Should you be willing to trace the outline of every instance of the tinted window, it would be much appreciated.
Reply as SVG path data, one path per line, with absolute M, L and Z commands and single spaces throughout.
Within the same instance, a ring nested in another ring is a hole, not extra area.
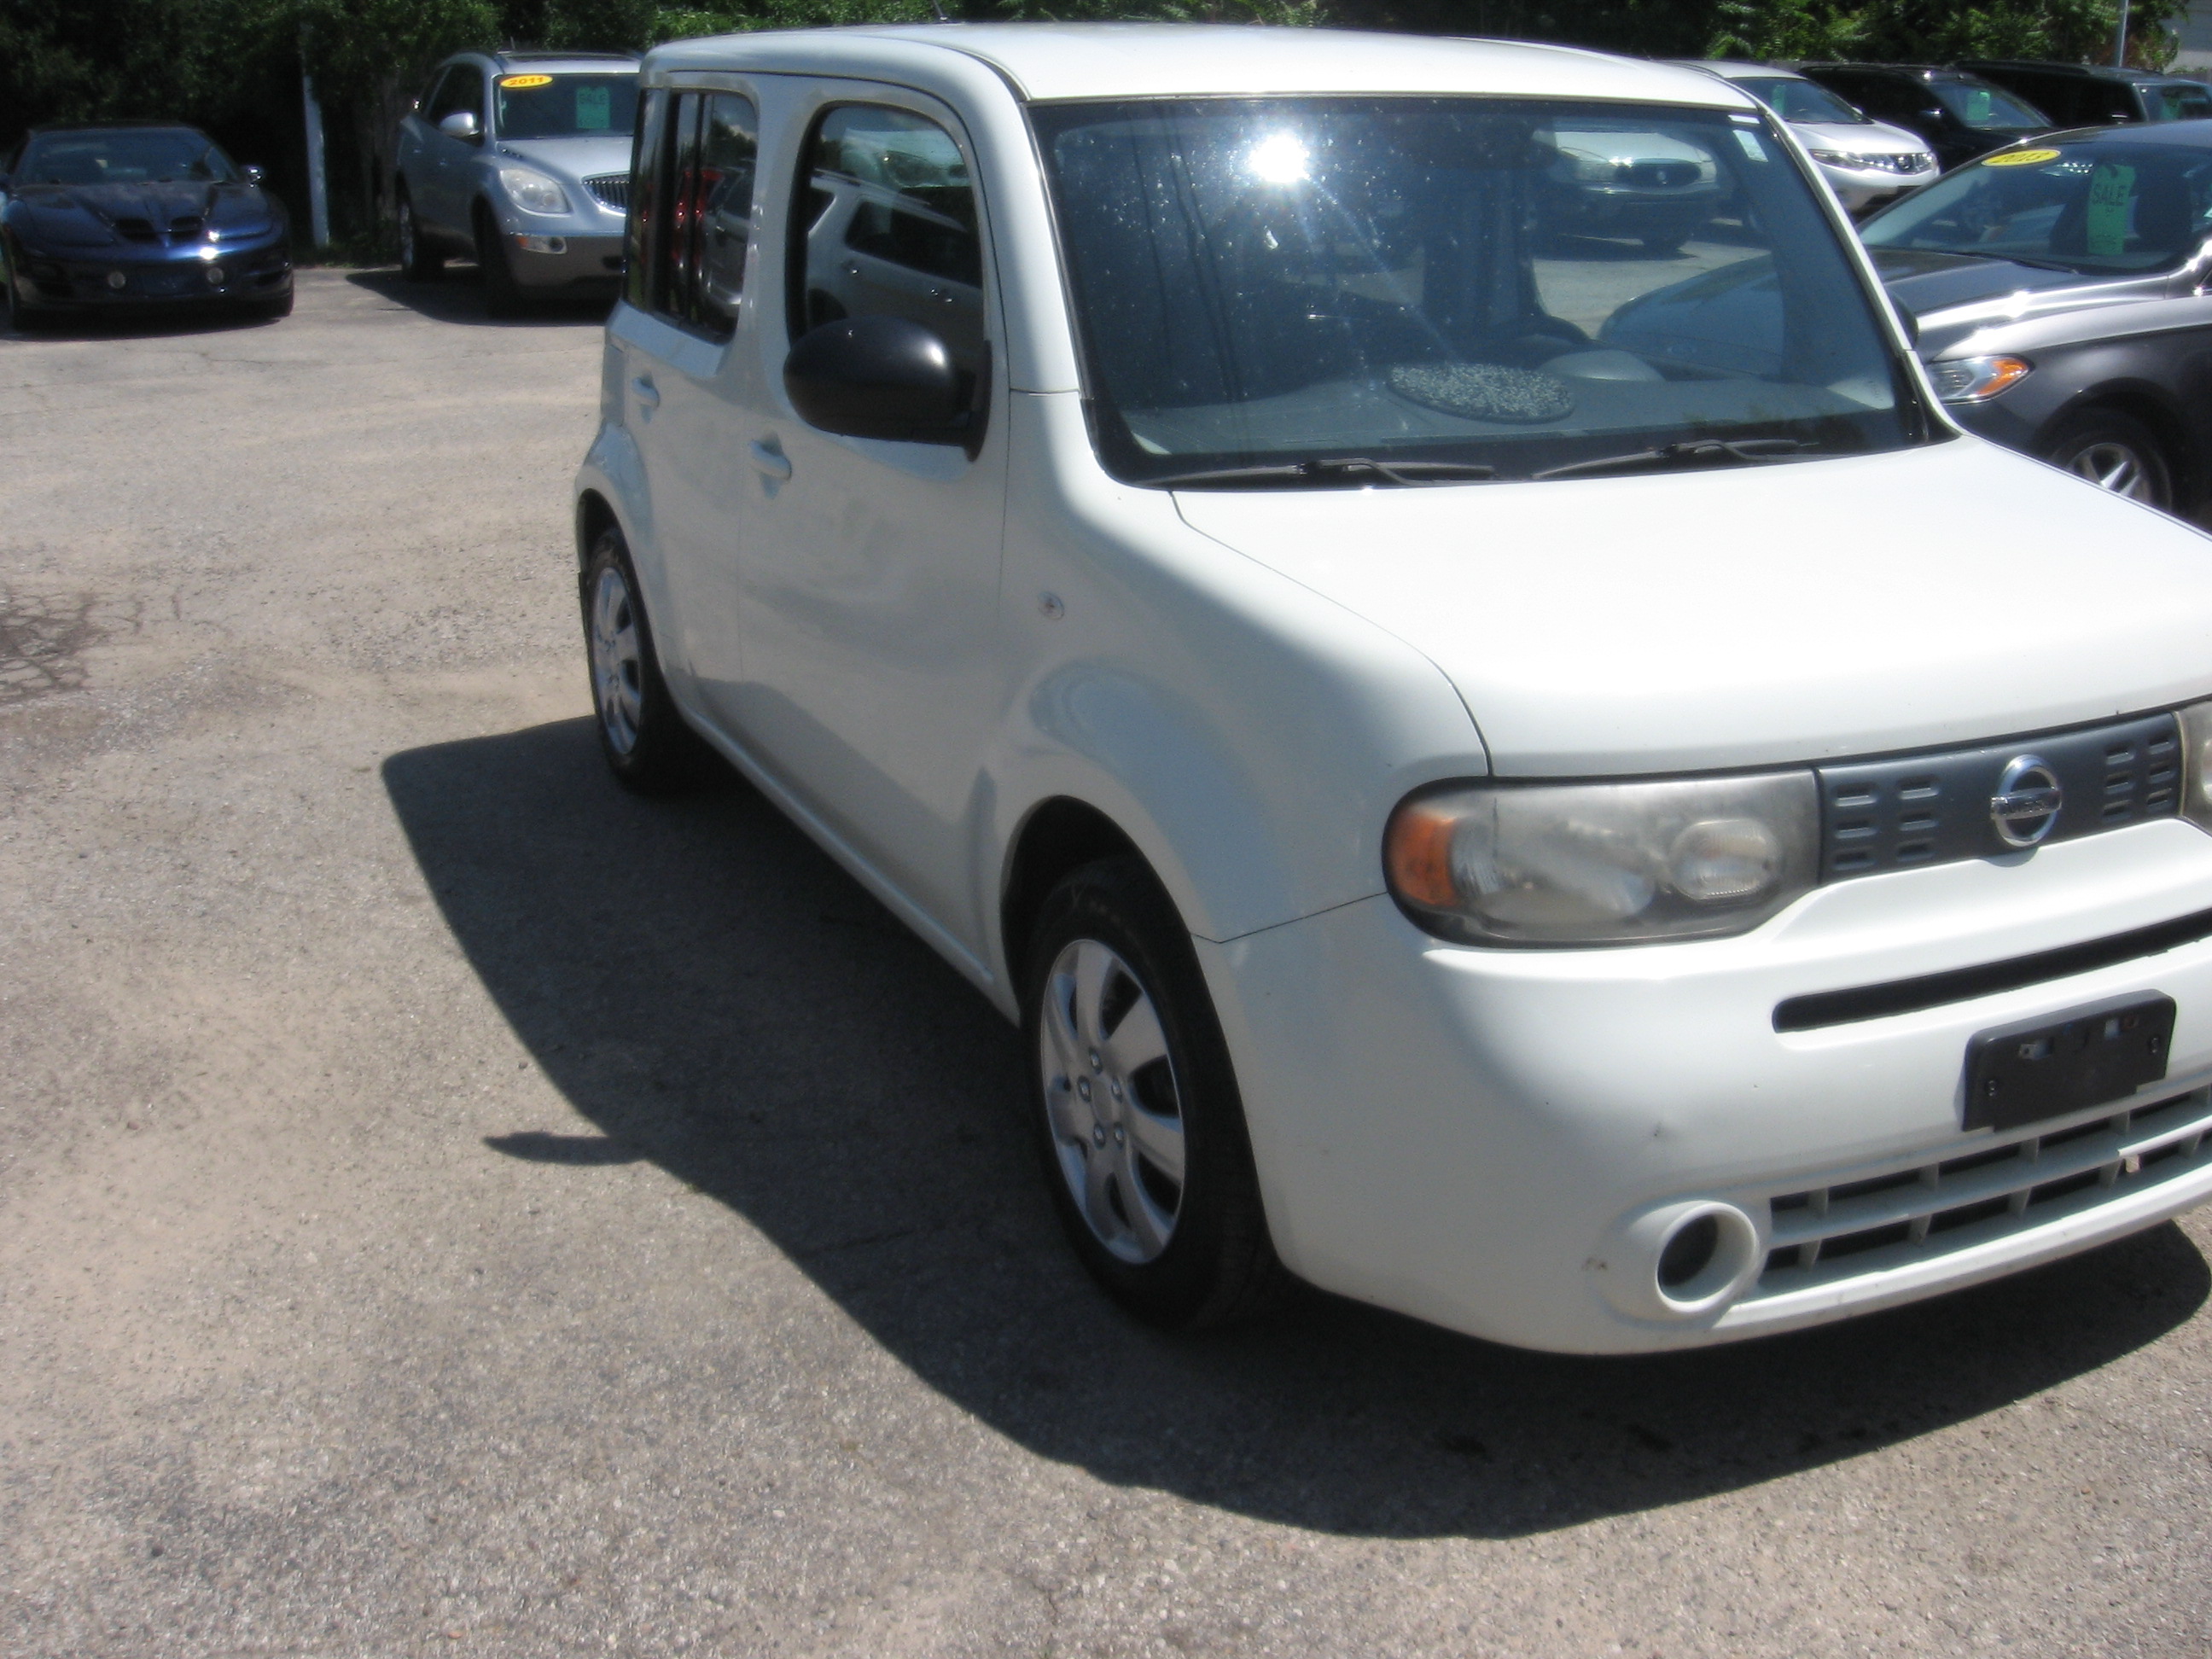
M 1492 99 L 1343 98 L 1040 106 L 1034 108 L 1087 354 L 1102 459 L 1135 481 L 1238 465 L 1291 468 L 1342 456 L 1461 462 L 1514 478 L 1696 438 L 1760 441 L 1769 453 L 1868 451 L 1910 441 L 1915 415 L 1894 355 L 1813 187 L 1763 119 L 1714 111 Z
M 2166 83 L 2148 91 L 2152 106 L 2149 118 L 2154 121 L 2212 118 L 2212 89 L 2200 85 Z
M 2051 125 L 2041 112 L 1993 85 L 1960 81 L 1938 81 L 1930 84 L 1936 98 L 1966 126 L 1978 131 L 2028 131 L 2040 130 Z
M 446 116 L 457 112 L 466 112 L 483 118 L 485 89 L 483 71 L 477 65 L 464 64 L 452 66 L 441 83 L 427 117 L 434 126 Z
M 645 309 L 653 309 L 665 214 L 662 193 L 666 187 L 665 169 L 670 94 L 656 88 L 643 94 L 635 146 L 625 238 L 625 297 L 631 305 Z
M 84 186 L 124 183 L 169 182 L 230 182 L 239 177 L 229 160 L 203 135 L 190 130 L 128 130 L 52 133 L 35 137 L 28 143 L 20 171 L 23 181 Z
M 649 95 L 637 154 L 655 158 L 648 177 L 641 159 L 631 209 L 631 301 L 720 340 L 734 332 L 749 245 L 757 145 L 757 119 L 751 100 L 734 93 L 655 92 Z
M 1732 82 L 1767 104 L 1786 120 L 1796 122 L 1848 125 L 1865 125 L 1866 118 L 1835 94 L 1814 82 L 1790 76 L 1754 79 L 1737 79 Z
M 794 335 L 844 316 L 886 313 L 907 316 L 940 334 L 963 370 L 973 373 L 980 362 L 982 338 L 982 259 L 974 186 L 958 143 L 942 126 L 916 113 L 878 106 L 834 106 L 819 118 L 807 149 L 804 177 L 794 203 L 792 331 Z
M 578 137 L 628 137 L 635 126 L 638 86 L 635 74 L 517 74 L 502 76 L 495 83 L 496 131 L 511 139 L 539 139 Z

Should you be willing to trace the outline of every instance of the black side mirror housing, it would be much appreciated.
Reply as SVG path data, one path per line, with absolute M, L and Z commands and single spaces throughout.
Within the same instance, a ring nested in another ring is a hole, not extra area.
M 782 373 L 787 394 L 802 418 L 817 429 L 848 436 L 962 446 L 973 453 L 979 444 L 988 396 L 988 367 L 967 386 L 943 338 L 925 325 L 895 315 L 876 314 L 838 319 L 813 329 L 793 345 Z

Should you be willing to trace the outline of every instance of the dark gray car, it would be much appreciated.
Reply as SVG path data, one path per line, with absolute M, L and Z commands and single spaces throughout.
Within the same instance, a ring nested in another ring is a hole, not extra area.
M 510 314 L 531 296 L 613 296 L 620 284 L 628 185 L 637 106 L 636 61 L 619 55 L 514 52 L 459 54 L 441 65 L 398 132 L 396 189 L 403 268 L 411 281 L 434 280 L 447 256 L 473 258 L 482 268 L 488 307 L 495 314 Z
M 1917 323 L 1919 352 L 1952 415 L 1969 428 L 2158 507 L 2185 512 L 2204 507 L 2212 459 L 2212 121 L 2075 131 L 2037 137 L 1954 172 L 1869 220 L 1861 233 L 1895 302 Z

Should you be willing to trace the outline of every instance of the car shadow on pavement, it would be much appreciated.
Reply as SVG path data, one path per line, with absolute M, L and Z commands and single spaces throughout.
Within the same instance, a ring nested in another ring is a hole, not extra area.
M 1586 1359 L 1514 1352 L 1316 1292 L 1267 1322 L 1188 1340 L 1133 1324 L 1093 1290 L 1061 1243 L 1020 1121 L 1022 1060 L 1015 1031 L 756 793 L 738 781 L 675 802 L 637 800 L 606 777 L 587 719 L 397 754 L 383 780 L 429 888 L 475 971 L 546 1073 L 599 1133 L 494 1135 L 486 1152 L 573 1167 L 647 1159 L 744 1217 L 914 1374 L 1016 1443 L 1101 1477 L 1292 1525 L 1368 1536 L 1520 1535 L 1738 1488 L 1890 1444 L 2033 1397 L 2143 1346 L 2191 1317 L 2212 1286 L 2203 1256 L 2173 1224 L 2011 1280 L 1824 1330 L 1660 1358 Z
M 280 325 L 283 319 L 212 307 L 198 311 L 172 311 L 62 313 L 40 318 L 35 327 L 14 331 L 0 321 L 0 338 L 22 342 L 70 343 L 90 340 L 148 339 L 251 331 Z
M 568 296 L 532 301 L 522 315 L 495 319 L 486 313 L 484 292 L 477 269 L 471 264 L 447 266 L 437 281 L 424 283 L 408 282 L 396 268 L 349 272 L 346 281 L 438 322 L 473 326 L 512 328 L 604 322 L 613 303 L 611 296 L 586 300 Z

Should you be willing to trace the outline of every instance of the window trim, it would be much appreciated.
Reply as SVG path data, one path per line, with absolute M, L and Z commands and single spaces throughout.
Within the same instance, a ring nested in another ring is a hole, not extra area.
M 719 95 L 743 98 L 752 112 L 757 153 L 748 253 L 757 236 L 763 204 L 760 168 L 763 100 L 751 84 L 718 76 L 714 83 L 647 82 L 640 86 L 641 107 L 632 164 L 631 215 L 645 211 L 648 203 L 660 209 L 657 221 L 632 243 L 626 228 L 626 245 L 646 266 L 634 289 L 626 281 L 623 300 L 635 308 L 719 349 L 731 345 L 743 327 L 743 307 L 726 331 L 708 326 L 673 307 L 670 283 L 669 240 L 673 230 L 674 167 L 681 131 L 678 116 L 690 98 L 694 141 L 701 138 L 707 100 Z M 657 117 L 659 130 L 650 134 L 657 147 L 648 187 L 642 167 L 644 147 Z

